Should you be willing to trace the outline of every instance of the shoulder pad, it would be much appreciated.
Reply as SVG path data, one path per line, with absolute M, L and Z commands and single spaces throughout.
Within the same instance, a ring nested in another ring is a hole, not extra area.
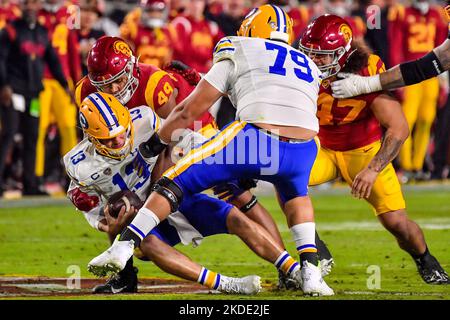
M 224 37 L 217 43 L 214 49 L 213 54 L 213 62 L 214 64 L 220 61 L 228 59 L 233 60 L 236 49 L 230 37 Z

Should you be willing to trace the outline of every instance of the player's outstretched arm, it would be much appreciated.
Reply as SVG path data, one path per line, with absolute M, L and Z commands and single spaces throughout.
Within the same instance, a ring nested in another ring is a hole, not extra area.
M 413 61 L 403 63 L 394 67 L 383 73 L 369 77 L 365 77 L 357 75 L 341 74 L 344 79 L 335 81 L 331 84 L 334 98 L 346 98 L 363 94 L 384 90 L 390 90 L 418 83 L 425 80 L 436 76 L 450 69 L 450 40 L 448 39 L 429 53 L 421 58 Z
M 398 154 L 402 145 L 409 135 L 409 128 L 401 107 L 397 100 L 387 95 L 382 94 L 373 101 L 371 107 L 374 114 L 382 126 L 386 129 L 380 149 L 365 169 L 362 170 L 355 178 L 352 185 L 352 193 L 355 197 L 362 198 L 369 198 L 372 187 L 378 175 Z

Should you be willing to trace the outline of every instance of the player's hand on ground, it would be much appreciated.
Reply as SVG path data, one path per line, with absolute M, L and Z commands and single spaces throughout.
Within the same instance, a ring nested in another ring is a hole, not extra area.
M 122 206 L 117 218 L 112 217 L 109 213 L 108 205 L 104 207 L 104 212 L 107 223 L 107 233 L 115 236 L 121 232 L 131 221 L 134 217 L 137 211 L 132 205 L 127 212 L 126 206 Z
M 357 174 L 352 184 L 352 188 L 351 192 L 353 196 L 360 199 L 363 198 L 369 198 L 373 185 L 379 173 L 369 168 L 364 168 L 361 172 Z

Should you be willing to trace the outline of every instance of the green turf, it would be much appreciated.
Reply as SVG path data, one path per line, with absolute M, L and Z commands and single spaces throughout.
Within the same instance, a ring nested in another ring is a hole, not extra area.
M 450 286 L 433 286 L 424 284 L 416 272 L 415 265 L 409 256 L 399 249 L 393 237 L 379 225 L 369 206 L 363 201 L 356 200 L 347 195 L 328 195 L 314 194 L 313 199 L 316 212 L 316 220 L 319 233 L 327 243 L 335 258 L 336 266 L 326 280 L 337 294 L 330 299 L 450 299 Z M 68 206 L 0 209 L 0 276 L 20 275 L 33 276 L 68 277 L 67 268 L 71 265 L 80 265 L 82 277 L 91 277 L 86 268 L 88 261 L 106 248 L 109 244 L 105 235 L 89 227 L 80 213 Z M 275 290 L 277 275 L 273 266 L 257 257 L 235 236 L 223 235 L 208 238 L 197 248 L 178 246 L 179 249 L 204 266 L 227 275 L 238 276 L 257 274 L 262 276 L 264 291 L 254 297 L 247 297 L 216 294 L 136 295 L 117 295 L 115 299 L 303 299 L 302 294 Z M 431 251 L 440 261 L 444 268 L 450 271 L 450 206 L 448 192 L 430 191 L 409 191 L 405 193 L 410 217 L 425 227 L 424 232 Z M 295 255 L 294 246 L 282 215 L 274 198 L 261 196 L 260 200 L 275 217 L 290 252 Z M 138 261 L 139 277 L 176 278 L 161 271 L 151 263 Z M 381 273 L 381 289 L 367 289 L 367 268 L 372 265 L 379 266 Z M 111 298 L 93 296 L 85 298 Z

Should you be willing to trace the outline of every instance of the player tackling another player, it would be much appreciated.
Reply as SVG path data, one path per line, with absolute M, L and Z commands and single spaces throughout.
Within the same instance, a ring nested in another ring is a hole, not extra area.
M 336 74 L 340 71 L 362 75 L 383 74 L 384 65 L 378 56 L 369 53 L 361 47 L 352 43 L 352 30 L 345 20 L 335 15 L 325 15 L 318 18 L 309 25 L 300 42 L 300 49 L 311 57 L 323 72 L 324 79 L 320 90 L 317 115 L 319 119 L 320 127 L 319 135 L 321 147 L 311 173 L 310 185 L 315 185 L 336 179 L 339 175 L 351 186 L 353 195 L 367 200 L 373 207 L 381 224 L 396 237 L 400 247 L 411 255 L 416 263 L 420 274 L 425 282 L 436 284 L 449 283 L 448 276 L 439 263 L 429 252 L 422 232 L 418 225 L 408 218 L 400 185 L 391 161 L 398 155 L 399 150 L 409 133 L 408 126 L 400 104 L 384 92 L 362 95 L 352 99 L 335 99 L 331 94 L 330 86 L 336 78 Z
M 72 179 L 69 194 L 76 192 L 85 194 L 85 199 L 95 202 L 86 208 L 81 208 L 88 221 L 94 228 L 107 233 L 113 238 L 132 220 L 136 212 L 133 207 L 127 209 L 124 205 L 116 220 L 109 213 L 108 207 L 104 208 L 107 200 L 121 190 L 131 190 L 143 200 L 150 194 L 152 170 L 162 161 L 168 161 L 163 155 L 144 160 L 137 150 L 138 146 L 158 130 L 161 122 L 158 116 L 147 106 L 137 107 L 130 111 L 113 96 L 105 93 L 93 93 L 84 99 L 80 107 L 80 122 L 86 137 L 63 158 L 67 172 Z M 199 244 L 202 238 L 210 235 L 228 233 L 238 235 L 256 254 L 272 263 L 298 287 L 301 281 L 299 264 L 281 247 L 277 243 L 264 228 L 251 220 L 236 208 L 225 202 L 202 194 L 186 194 L 177 211 L 151 231 L 147 238 L 139 244 L 140 256 L 152 261 L 163 270 L 188 280 L 196 281 L 213 289 L 228 293 L 255 294 L 261 290 L 260 279 L 257 275 L 240 278 L 227 277 L 198 265 L 172 247 L 181 242 L 185 244 Z M 200 143 L 205 140 L 204 136 L 186 129 L 184 137 L 176 146 L 178 151 L 188 152 L 192 141 Z M 112 286 L 112 293 L 123 292 L 125 287 L 133 286 L 128 292 L 137 285 L 136 277 L 122 275 L 123 288 Z M 99 275 L 103 276 L 107 274 L 100 271 Z
M 182 204 L 184 198 L 223 182 L 241 178 L 263 179 L 274 184 L 300 257 L 301 267 L 302 289 L 306 294 L 323 295 L 332 295 L 333 291 L 323 280 L 320 272 L 315 239 L 314 211 L 306 190 L 311 168 L 317 155 L 318 147 L 315 138 L 318 131 L 318 122 L 315 114 L 320 83 L 320 72 L 309 58 L 289 45 L 292 40 L 292 22 L 285 12 L 276 6 L 266 5 L 251 11 L 242 24 L 237 37 L 223 38 L 214 49 L 214 65 L 192 93 L 173 110 L 159 131 L 139 148 L 145 158 L 151 158 L 162 152 L 170 141 L 174 130 L 188 127 L 196 117 L 204 112 L 223 95 L 228 94 L 236 107 L 239 120 L 232 123 L 212 138 L 193 150 L 166 173 L 156 184 L 154 191 L 136 217 L 110 249 L 90 262 L 89 269 L 95 273 L 102 273 L 106 270 L 122 270 L 133 252 L 133 248 L 138 246 L 151 230 Z M 263 153 L 271 155 L 270 164 L 262 157 Z

